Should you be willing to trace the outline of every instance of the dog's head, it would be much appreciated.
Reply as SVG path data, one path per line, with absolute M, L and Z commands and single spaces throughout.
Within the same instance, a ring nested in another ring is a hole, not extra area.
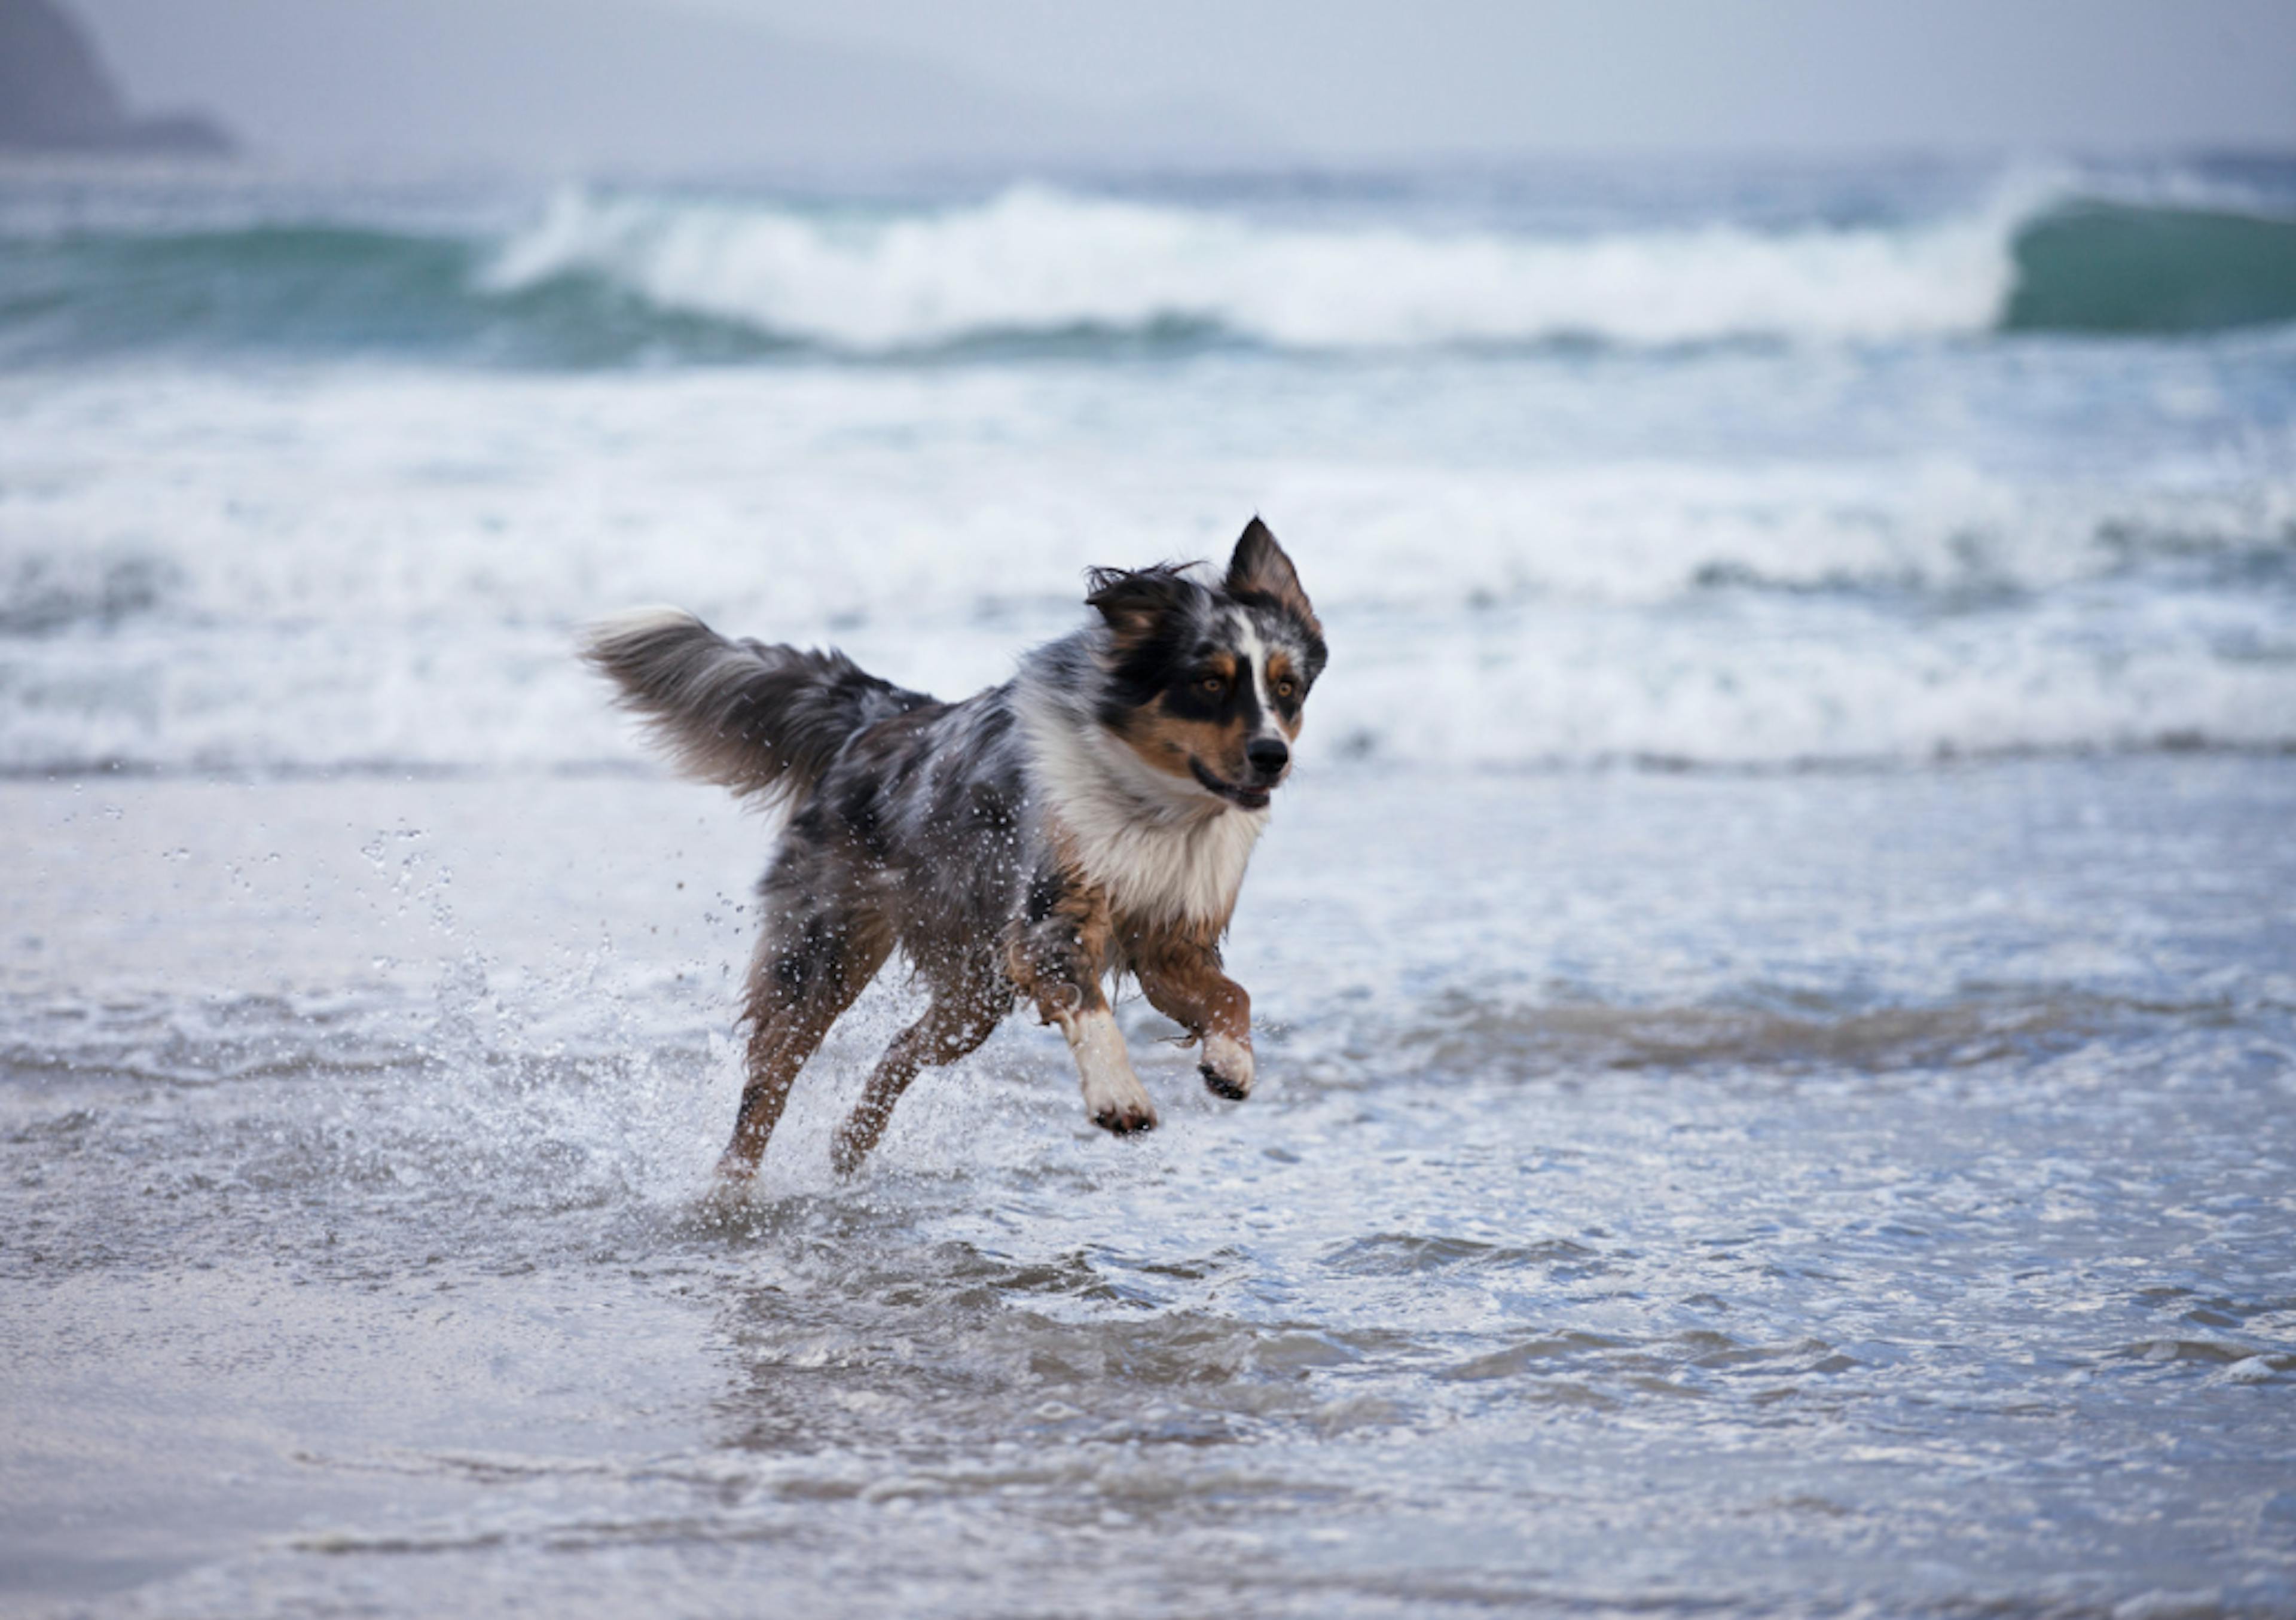
M 1097 709 L 1099 721 L 1151 768 L 1194 785 L 1202 794 L 1247 810 L 1263 809 L 1287 773 L 1306 699 L 1327 657 L 1320 626 L 1289 558 L 1265 524 L 1256 516 L 1244 530 L 1218 585 L 1207 585 L 1177 566 L 1092 571 L 1088 603 L 1103 615 L 1110 633 L 1106 685 Z

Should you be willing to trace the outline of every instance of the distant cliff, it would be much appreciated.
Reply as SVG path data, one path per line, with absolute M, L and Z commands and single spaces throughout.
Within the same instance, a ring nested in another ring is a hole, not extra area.
M 49 0 L 0 0 L 0 149 L 217 156 L 231 153 L 235 143 L 217 123 L 197 113 L 138 118 L 130 114 L 91 44 L 73 19 Z

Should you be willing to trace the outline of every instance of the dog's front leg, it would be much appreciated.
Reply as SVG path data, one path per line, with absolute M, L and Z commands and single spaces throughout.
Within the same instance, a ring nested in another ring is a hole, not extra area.
M 1042 1023 L 1059 1025 L 1074 1056 L 1086 1111 L 1095 1122 L 1119 1135 L 1153 1129 L 1158 1114 L 1133 1067 L 1101 983 L 1108 962 L 1111 926 L 1105 898 L 1094 888 L 1054 876 L 1032 885 L 1029 912 L 1016 925 L 1007 950 L 1008 972 L 1021 992 L 1035 1002 Z
M 1133 969 L 1151 1005 L 1187 1029 L 1201 1043 L 1200 1072 L 1209 1090 L 1220 1097 L 1240 1101 L 1250 1094 L 1256 1076 L 1250 1034 L 1250 1003 L 1248 992 L 1225 974 L 1216 942 L 1207 939 L 1174 936 L 1133 942 Z

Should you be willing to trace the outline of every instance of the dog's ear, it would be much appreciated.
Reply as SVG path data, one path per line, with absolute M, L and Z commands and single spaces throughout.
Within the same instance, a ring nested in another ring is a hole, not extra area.
M 1086 604 L 1098 611 L 1119 641 L 1131 642 L 1144 639 L 1166 617 L 1183 606 L 1197 588 L 1173 567 L 1163 565 L 1138 570 L 1095 568 L 1088 571 Z
M 1247 600 L 1258 597 L 1294 614 L 1312 628 L 1317 621 L 1292 562 L 1264 522 L 1255 514 L 1236 543 L 1224 581 L 1224 588 L 1230 596 Z

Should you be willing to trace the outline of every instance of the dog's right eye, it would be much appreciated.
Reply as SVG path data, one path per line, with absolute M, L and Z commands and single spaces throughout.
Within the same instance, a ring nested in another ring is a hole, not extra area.
M 1196 684 L 1199 690 L 1209 695 L 1216 695 L 1225 691 L 1227 684 L 1225 677 L 1216 676 L 1208 676 L 1200 678 Z

